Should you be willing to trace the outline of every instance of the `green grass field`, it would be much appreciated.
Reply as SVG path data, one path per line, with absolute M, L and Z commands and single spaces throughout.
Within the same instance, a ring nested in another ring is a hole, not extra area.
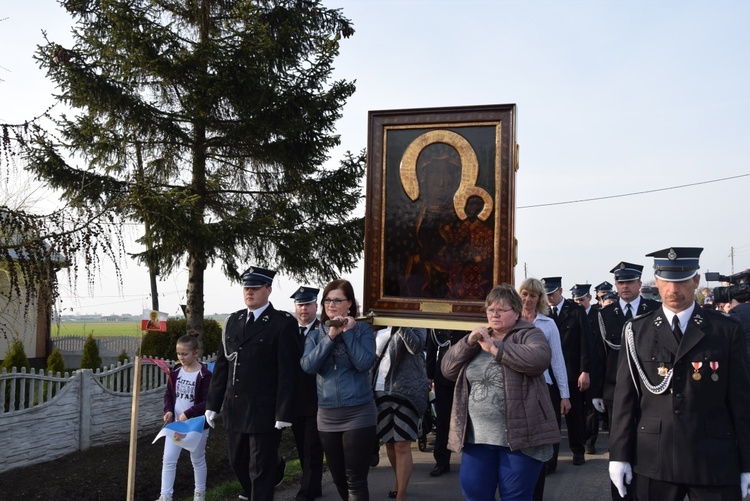
M 58 324 L 53 324 L 51 330 L 52 337 L 75 336 L 81 336 L 85 337 L 91 334 L 96 338 L 123 336 L 127 336 L 140 337 L 143 333 L 140 328 L 140 322 L 61 322 L 58 329 Z

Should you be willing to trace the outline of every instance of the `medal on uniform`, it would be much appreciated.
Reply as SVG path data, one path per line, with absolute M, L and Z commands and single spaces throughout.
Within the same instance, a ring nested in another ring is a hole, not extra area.
M 663 363 L 658 367 L 657 372 L 658 376 L 662 377 L 666 377 L 668 373 L 668 369 L 665 367 Z
M 716 371 L 718 370 L 719 365 L 718 361 L 713 361 L 709 362 L 711 368 L 713 372 L 710 377 L 715 382 L 719 380 L 719 377 Z
M 696 381 L 700 381 L 702 377 L 699 371 L 702 366 L 702 362 L 692 362 L 692 366 L 694 367 L 694 373 L 692 374 L 692 378 Z

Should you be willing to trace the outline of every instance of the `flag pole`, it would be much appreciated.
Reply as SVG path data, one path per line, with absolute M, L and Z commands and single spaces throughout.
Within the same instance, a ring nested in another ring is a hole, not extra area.
M 128 474 L 127 485 L 127 501 L 134 501 L 136 457 L 138 434 L 139 401 L 141 382 L 141 357 L 136 355 L 135 360 L 133 388 L 133 394 L 131 412 L 131 421 L 130 434 L 129 455 Z

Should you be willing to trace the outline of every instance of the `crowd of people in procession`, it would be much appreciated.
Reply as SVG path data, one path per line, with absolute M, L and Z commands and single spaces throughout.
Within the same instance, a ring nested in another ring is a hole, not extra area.
M 610 271 L 613 280 L 594 286 L 595 304 L 590 284 L 574 284 L 566 300 L 561 276 L 525 279 L 517 289 L 507 283 L 494 286 L 485 299 L 486 322 L 470 331 L 395 326 L 375 329 L 367 322 L 358 320 L 358 305 L 351 282 L 336 279 L 324 287 L 318 316 L 318 288 L 302 286 L 294 293 L 295 315 L 275 309 L 269 301 L 275 271 L 251 267 L 241 275 L 246 307 L 228 316 L 213 374 L 197 361 L 199 347 L 194 337 L 181 337 L 176 347 L 179 359 L 165 397 L 165 423 L 204 414 L 207 425 L 198 448 L 191 455 L 195 473 L 195 499 L 204 499 L 206 486 L 205 441 L 219 415 L 227 432 L 229 462 L 244 492 L 239 499 L 271 501 L 285 465 L 278 452 L 282 429 L 292 427 L 302 469 L 297 501 L 311 501 L 322 496 L 323 455 L 340 498 L 352 501 L 369 500 L 368 471 L 379 462 L 379 444 L 384 444 L 394 481 L 386 497 L 405 501 L 413 468 L 411 446 L 424 432 L 421 421 L 428 411 L 430 389 L 434 390 L 435 465 L 429 475 L 437 478 L 451 471 L 451 452 L 461 453 L 460 484 L 463 496 L 470 501 L 495 500 L 498 492 L 502 501 L 543 499 L 546 476 L 556 472 L 562 417 L 566 424 L 573 465 L 584 466 L 586 454 L 595 454 L 599 429 L 610 431 L 609 479 L 612 499 L 661 500 L 741 500 L 750 490 L 750 304 L 733 297 L 728 315 L 718 309 L 710 290 L 703 289 L 703 305 L 695 301 L 701 248 L 674 247 L 647 254 L 653 261 L 656 300 L 641 296 L 643 265 L 621 261 Z M 165 443 L 161 501 L 170 501 L 179 448 Z

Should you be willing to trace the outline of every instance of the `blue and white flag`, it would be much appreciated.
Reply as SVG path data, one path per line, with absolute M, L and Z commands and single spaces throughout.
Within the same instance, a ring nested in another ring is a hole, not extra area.
M 205 425 L 205 416 L 191 418 L 186 421 L 176 421 L 166 424 L 157 435 L 152 443 L 155 443 L 159 438 L 163 437 L 167 440 L 171 440 L 177 445 L 191 452 L 194 451 L 201 439 L 203 430 Z

